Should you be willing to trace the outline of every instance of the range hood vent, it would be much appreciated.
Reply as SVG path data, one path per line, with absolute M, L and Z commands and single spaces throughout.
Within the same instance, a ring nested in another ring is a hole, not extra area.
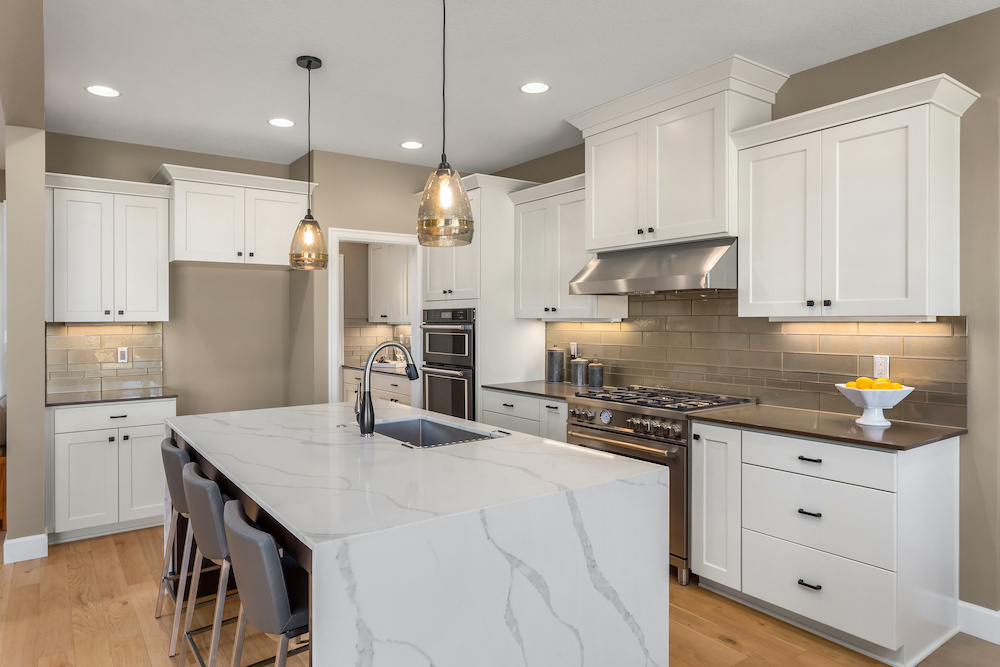
M 737 289 L 737 239 L 729 238 L 602 253 L 596 256 L 570 281 L 569 290 L 571 294 L 594 295 L 623 295 L 654 292 L 708 289 Z

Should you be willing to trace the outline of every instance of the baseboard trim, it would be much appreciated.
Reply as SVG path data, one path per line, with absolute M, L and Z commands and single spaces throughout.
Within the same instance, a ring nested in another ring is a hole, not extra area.
M 17 538 L 5 538 L 3 546 L 3 563 L 8 564 L 48 557 L 48 537 L 45 533 Z
M 993 610 L 962 601 L 959 601 L 958 614 L 959 627 L 962 632 L 996 644 L 1000 644 L 1000 611 Z
M 109 524 L 102 526 L 48 534 L 48 541 L 50 545 L 59 544 L 86 539 L 100 537 L 147 528 L 163 524 L 163 517 L 158 516 Z

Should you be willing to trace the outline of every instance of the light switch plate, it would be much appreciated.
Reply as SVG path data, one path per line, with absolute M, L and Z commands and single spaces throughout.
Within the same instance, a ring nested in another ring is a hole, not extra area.
M 873 377 L 878 378 L 882 377 L 889 378 L 889 356 L 885 355 L 874 355 L 873 358 L 874 362 L 873 367 Z
M 128 363 L 128 347 L 117 347 L 117 357 L 118 363 Z

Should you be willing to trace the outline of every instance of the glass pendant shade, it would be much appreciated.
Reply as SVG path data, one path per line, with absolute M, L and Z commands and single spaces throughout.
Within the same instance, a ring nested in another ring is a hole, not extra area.
M 441 247 L 468 245 L 472 241 L 474 224 L 469 199 L 458 172 L 444 164 L 431 174 L 423 191 L 418 213 L 417 232 L 419 245 Z
M 289 254 L 291 268 L 299 270 L 319 270 L 326 269 L 328 264 L 328 254 L 326 240 L 317 221 L 308 212 L 304 219 L 300 221 L 293 236 Z

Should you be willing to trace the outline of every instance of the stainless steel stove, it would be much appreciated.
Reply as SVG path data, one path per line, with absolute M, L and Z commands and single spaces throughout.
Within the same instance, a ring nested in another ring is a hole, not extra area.
M 688 457 L 689 417 L 708 410 L 754 402 L 752 398 L 674 390 L 668 388 L 633 385 L 621 388 L 583 389 L 568 401 L 567 438 L 570 443 L 653 462 L 670 467 L 670 563 L 677 567 L 679 583 L 688 584 Z

